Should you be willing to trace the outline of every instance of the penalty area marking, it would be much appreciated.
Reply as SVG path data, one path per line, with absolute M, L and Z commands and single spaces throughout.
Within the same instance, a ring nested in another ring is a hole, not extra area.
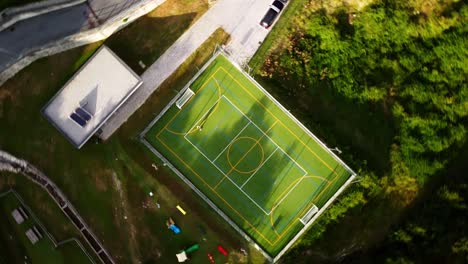
M 236 187 L 240 191 L 263 212 L 265 215 L 269 216 L 283 201 L 297 186 L 308 173 L 305 169 L 301 166 L 288 154 L 273 140 L 247 116 L 224 95 L 222 95 L 202 116 L 192 127 L 189 132 L 184 135 L 184 139 L 188 142 L 203 156 Z M 273 152 L 257 169 L 244 183 L 240 186 L 236 183 L 223 171 L 214 163 L 222 154 L 251 123 L 271 142 L 277 147 Z M 268 212 L 261 206 L 248 194 L 243 190 L 243 188 L 247 182 L 251 180 L 251 179 L 257 171 L 261 169 L 265 163 L 267 159 L 269 159 L 278 149 L 291 161 L 299 168 L 303 171 L 304 175 L 296 179 L 297 183 L 283 196 L 279 202 L 275 204 L 273 208 Z M 223 98 L 230 103 L 230 105 L 245 117 L 249 121 L 243 128 L 227 145 L 217 156 L 213 161 L 204 153 L 204 151 L 197 146 L 187 137 L 190 131 L 191 131 L 197 127 L 197 124 L 199 124 L 219 102 Z

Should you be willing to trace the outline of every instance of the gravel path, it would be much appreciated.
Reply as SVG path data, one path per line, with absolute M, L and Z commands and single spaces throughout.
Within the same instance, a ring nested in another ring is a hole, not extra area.
M 102 132 L 99 136 L 104 140 L 109 138 L 150 96 L 199 46 L 212 35 L 217 28 L 222 27 L 225 31 L 231 35 L 231 41 L 226 48 L 233 58 L 241 65 L 247 62 L 251 58 L 269 32 L 258 24 L 267 10 L 272 0 L 219 0 L 185 33 L 154 63 L 144 72 L 142 76 L 143 84 L 129 99 L 107 122 L 102 128 Z

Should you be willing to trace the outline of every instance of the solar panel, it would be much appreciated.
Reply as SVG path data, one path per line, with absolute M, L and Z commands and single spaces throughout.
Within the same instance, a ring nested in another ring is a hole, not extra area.
M 79 115 L 80 117 L 86 121 L 89 121 L 91 118 L 92 117 L 87 111 L 80 107 L 78 107 L 75 111 L 75 113 Z
M 84 120 L 79 116 L 75 113 L 72 113 L 70 116 L 70 118 L 82 127 L 84 127 L 85 126 L 87 122 Z

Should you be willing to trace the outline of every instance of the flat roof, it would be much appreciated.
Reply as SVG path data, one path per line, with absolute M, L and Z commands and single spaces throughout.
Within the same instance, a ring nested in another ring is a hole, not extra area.
M 17 224 L 22 224 L 20 223 L 24 222 L 24 218 L 23 217 L 17 209 L 14 209 L 11 213 Z
M 107 47 L 104 44 L 75 74 L 48 103 L 43 110 L 44 116 L 59 130 L 60 130 L 75 147 L 81 148 L 86 142 L 131 95 L 140 86 L 142 82 L 139 76 L 133 72 L 130 68 Z
M 38 236 L 36 235 L 32 229 L 28 229 L 25 233 L 28 238 L 33 245 L 37 243 L 39 240 Z

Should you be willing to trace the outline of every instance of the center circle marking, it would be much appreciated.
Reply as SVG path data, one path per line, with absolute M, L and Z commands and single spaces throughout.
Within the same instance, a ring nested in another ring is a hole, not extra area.
M 230 145 L 227 152 L 227 159 L 232 169 L 237 172 L 246 174 L 251 173 L 258 169 L 260 167 L 264 160 L 264 152 L 263 148 L 259 143 L 258 141 L 253 138 L 244 136 L 245 137 L 240 137 L 234 140 Z M 245 158 L 246 156 L 254 151 L 257 147 L 260 150 L 261 154 L 261 158 L 258 164 L 253 168 L 249 170 L 241 170 L 237 168 L 240 164 L 246 161 Z M 248 148 L 240 148 L 245 150 L 244 154 L 243 152 L 243 157 L 239 157 L 243 160 L 239 160 L 233 163 L 231 160 L 231 156 L 232 146 L 236 144 L 238 144 L 243 141 L 249 141 L 252 143 L 248 144 Z M 247 150 L 249 152 L 247 155 Z

